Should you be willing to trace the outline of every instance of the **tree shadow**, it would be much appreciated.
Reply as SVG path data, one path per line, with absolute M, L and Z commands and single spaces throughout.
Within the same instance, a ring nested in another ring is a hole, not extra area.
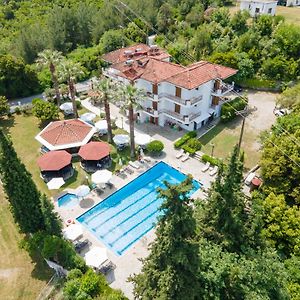
M 6 134 L 9 133 L 9 129 L 12 127 L 14 127 L 15 123 L 15 117 L 13 116 L 9 117 L 0 118 L 0 127 Z
M 45 281 L 49 281 L 49 279 L 53 276 L 54 272 L 47 264 L 40 254 L 36 252 L 32 252 L 34 253 L 29 253 L 31 258 L 34 263 L 34 267 L 31 273 L 31 276 L 39 280 Z

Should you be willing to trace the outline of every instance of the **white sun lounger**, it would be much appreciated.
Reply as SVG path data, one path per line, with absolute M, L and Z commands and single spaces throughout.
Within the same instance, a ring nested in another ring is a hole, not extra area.
M 189 159 L 190 156 L 189 153 L 185 153 L 182 158 L 181 161 L 184 162 Z
M 210 167 L 210 163 L 208 162 L 206 162 L 206 163 L 202 169 L 201 170 L 202 172 L 206 172 Z
M 184 151 L 182 148 L 176 155 L 177 160 L 178 159 L 182 157 L 184 153 Z
M 131 161 L 129 161 L 129 165 L 134 168 L 137 169 L 141 168 L 140 167 L 140 165 L 135 162 Z
M 209 175 L 211 176 L 215 176 L 213 175 L 217 174 L 218 170 L 218 166 L 216 166 L 210 171 Z

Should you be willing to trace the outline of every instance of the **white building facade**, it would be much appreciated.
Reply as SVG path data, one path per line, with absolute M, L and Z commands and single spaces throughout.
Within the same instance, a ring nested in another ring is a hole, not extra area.
M 199 62 L 189 67 L 185 67 L 168 62 L 166 58 L 160 60 L 150 57 L 140 57 L 138 61 L 127 60 L 110 66 L 104 71 L 104 75 L 113 79 L 129 84 L 134 84 L 136 87 L 144 90 L 147 96 L 141 101 L 141 109 L 136 112 L 136 120 L 143 123 L 147 122 L 162 126 L 170 125 L 180 127 L 186 130 L 197 130 L 220 115 L 220 110 L 223 97 L 233 89 L 233 84 L 225 84 L 221 79 L 234 75 L 237 71 L 229 68 L 211 64 L 207 62 Z M 129 76 L 135 72 L 140 75 L 133 77 Z
M 240 5 L 240 9 L 242 10 L 246 10 L 250 13 L 251 17 L 255 17 L 264 14 L 274 16 L 276 12 L 277 2 L 278 1 L 258 0 L 241 0 Z
M 293 6 L 299 6 L 300 4 L 300 0 L 287 0 L 286 2 L 286 6 L 290 6 L 288 7 Z

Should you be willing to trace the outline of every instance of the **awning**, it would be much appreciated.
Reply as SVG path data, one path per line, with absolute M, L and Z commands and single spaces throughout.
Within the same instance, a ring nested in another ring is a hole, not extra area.
M 97 129 L 101 132 L 107 132 L 108 128 L 107 121 L 105 120 L 101 120 L 95 123 L 96 130 Z
M 151 136 L 150 136 L 146 134 L 136 134 L 135 139 L 135 143 L 138 145 L 143 146 L 148 145 L 151 141 L 152 140 Z
M 87 122 L 91 122 L 92 120 L 96 118 L 96 114 L 88 112 L 83 114 L 80 116 L 80 119 Z
M 72 155 L 63 149 L 62 151 L 50 151 L 46 153 L 40 157 L 39 158 L 37 162 L 39 166 L 42 171 L 56 171 L 60 170 L 65 167 L 71 163 Z
M 52 178 L 47 184 L 49 190 L 54 190 L 58 189 L 65 184 L 65 182 L 63 178 L 61 177 L 57 177 L 59 178 Z
M 104 142 L 89 142 L 89 143 L 81 147 L 78 153 L 79 156 L 84 160 L 99 160 L 109 155 L 111 149 L 109 144 Z
M 210 116 L 210 114 L 208 113 L 204 113 L 202 114 L 198 117 L 193 120 L 193 122 L 200 123 L 205 120 L 209 118 Z
M 67 239 L 73 241 L 79 238 L 83 233 L 82 226 L 77 224 L 73 224 L 63 230 L 63 236 Z
M 75 194 L 79 197 L 84 197 L 88 195 L 90 191 L 90 188 L 86 185 L 82 185 L 80 186 L 75 190 Z
M 120 134 L 119 135 L 115 135 L 113 138 L 114 143 L 117 145 L 121 145 L 128 144 L 129 142 L 129 137 L 128 135 Z
M 109 182 L 112 177 L 112 172 L 111 172 L 107 170 L 99 170 L 92 174 L 91 177 L 92 182 L 96 184 L 105 183 Z

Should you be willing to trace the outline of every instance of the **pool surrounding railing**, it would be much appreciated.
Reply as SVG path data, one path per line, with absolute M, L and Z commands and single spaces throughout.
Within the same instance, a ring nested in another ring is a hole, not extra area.
M 86 212 L 76 219 L 90 231 L 109 248 L 118 255 L 121 255 L 137 241 L 154 227 L 157 221 L 157 217 L 164 212 L 158 209 L 162 203 L 162 199 L 157 197 L 157 187 L 165 187 L 164 180 L 172 184 L 177 184 L 183 181 L 187 176 L 164 162 L 159 162 L 154 166 Z M 194 179 L 191 194 L 198 190 L 201 186 L 199 182 Z

